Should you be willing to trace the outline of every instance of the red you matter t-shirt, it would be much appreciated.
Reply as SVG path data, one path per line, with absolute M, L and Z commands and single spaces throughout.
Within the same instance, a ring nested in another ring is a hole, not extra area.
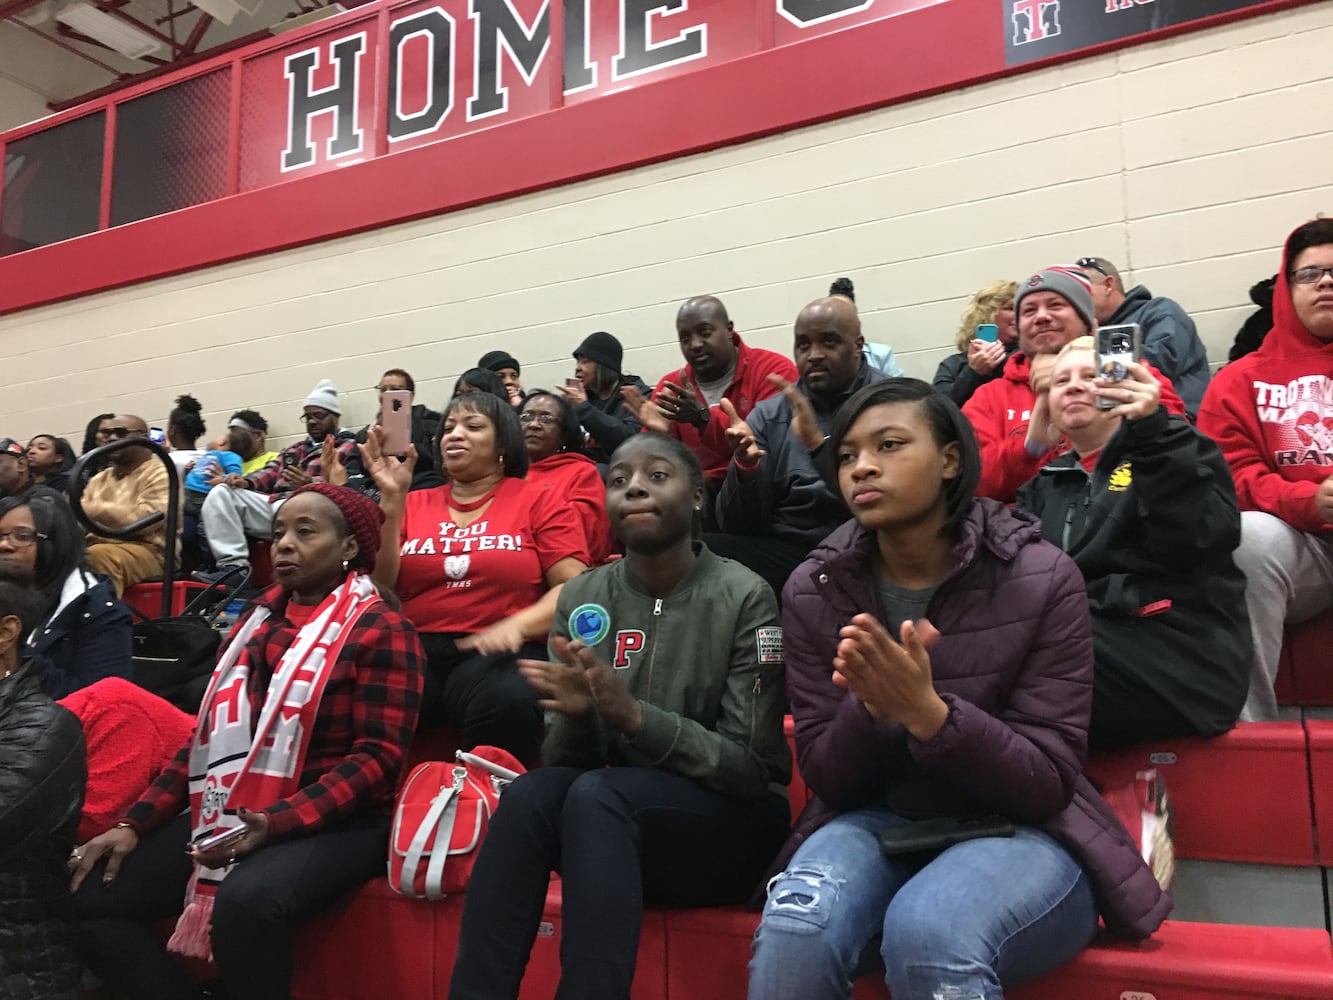
M 548 588 L 544 573 L 563 558 L 573 557 L 588 565 L 589 560 L 579 515 L 552 490 L 508 476 L 495 488 L 493 501 L 478 519 L 465 527 L 455 526 L 448 508 L 451 486 L 408 492 L 401 534 L 401 560 L 396 589 L 403 603 L 402 613 L 422 632 L 475 633 L 539 600 Z

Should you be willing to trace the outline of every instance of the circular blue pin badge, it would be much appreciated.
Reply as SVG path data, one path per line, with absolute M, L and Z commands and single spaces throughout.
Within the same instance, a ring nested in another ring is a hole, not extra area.
M 606 609 L 599 605 L 590 603 L 578 606 L 569 616 L 568 627 L 571 637 L 579 640 L 589 646 L 595 645 L 603 640 L 610 632 L 610 619 Z

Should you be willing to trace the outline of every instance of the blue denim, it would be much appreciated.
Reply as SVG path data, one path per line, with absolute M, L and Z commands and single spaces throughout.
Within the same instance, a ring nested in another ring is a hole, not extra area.
M 886 979 L 895 1000 L 1001 1000 L 1004 989 L 1038 977 L 1073 958 L 1094 937 L 1098 913 L 1091 887 L 1079 864 L 1049 836 L 1031 827 L 1020 827 L 1012 838 L 982 838 L 958 844 L 934 855 L 887 858 L 880 851 L 877 832 L 907 822 L 885 808 L 876 807 L 843 814 L 814 833 L 797 851 L 785 871 L 772 880 L 750 963 L 749 1000 L 847 998 L 855 977 L 872 968 L 876 944 L 884 962 Z

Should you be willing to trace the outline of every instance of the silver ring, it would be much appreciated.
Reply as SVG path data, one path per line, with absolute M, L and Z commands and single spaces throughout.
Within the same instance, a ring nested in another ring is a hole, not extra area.
M 76 861 L 82 859 L 82 853 L 76 848 L 71 851 L 71 857 Z

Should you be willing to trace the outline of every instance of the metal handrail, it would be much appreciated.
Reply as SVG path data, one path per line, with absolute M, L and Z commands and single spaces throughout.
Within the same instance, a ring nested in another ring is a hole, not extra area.
M 162 599 L 162 618 L 171 617 L 173 604 L 173 587 L 176 565 L 180 485 L 180 477 L 175 464 L 166 448 L 146 438 L 129 437 L 112 441 L 82 455 L 70 470 L 67 491 L 70 506 L 78 521 L 90 532 L 101 537 L 118 540 L 133 536 L 165 519 L 167 543 L 164 548 Z M 138 447 L 150 451 L 167 467 L 169 479 L 169 493 L 166 513 L 155 511 L 126 526 L 113 528 L 99 524 L 87 516 L 82 507 L 82 495 L 86 484 L 84 470 L 95 469 L 114 453 L 129 447 Z

